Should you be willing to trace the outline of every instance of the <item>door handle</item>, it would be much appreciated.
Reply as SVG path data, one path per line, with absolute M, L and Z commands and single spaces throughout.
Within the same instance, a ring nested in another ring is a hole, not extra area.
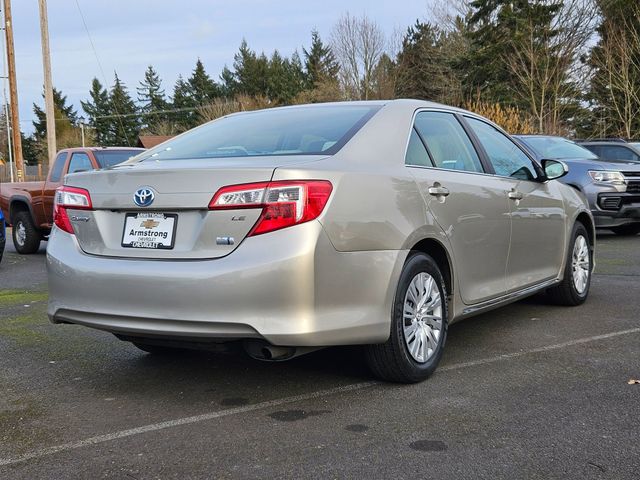
M 448 196 L 450 192 L 449 191 L 446 187 L 444 187 L 437 185 L 435 185 L 428 188 L 428 193 L 433 196 L 440 197 L 444 197 Z
M 508 198 L 514 200 L 520 200 L 524 198 L 524 196 L 522 193 L 515 190 L 512 190 L 508 192 Z

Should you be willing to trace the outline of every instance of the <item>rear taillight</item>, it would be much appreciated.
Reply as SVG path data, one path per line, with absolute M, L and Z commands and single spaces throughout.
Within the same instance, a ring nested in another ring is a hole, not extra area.
M 263 234 L 312 220 L 318 217 L 323 210 L 332 191 L 332 185 L 329 181 L 319 180 L 301 180 L 299 181 L 283 181 L 256 183 L 229 186 L 221 188 L 214 196 L 209 205 L 210 210 L 250 208 L 262 208 L 262 213 L 248 236 Z
M 66 209 L 89 210 L 93 209 L 90 195 L 88 191 L 81 188 L 66 186 L 60 186 L 56 191 L 54 199 L 54 224 L 65 232 L 75 234 Z

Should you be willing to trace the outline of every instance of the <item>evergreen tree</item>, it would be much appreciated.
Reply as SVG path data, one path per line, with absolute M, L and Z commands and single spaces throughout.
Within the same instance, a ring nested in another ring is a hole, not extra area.
M 167 113 L 158 113 L 168 109 L 168 105 L 160 77 L 153 67 L 150 64 L 145 72 L 144 79 L 137 88 L 138 100 L 140 104 L 140 108 L 146 128 L 152 129 L 167 119 Z
M 77 122 L 77 113 L 72 105 L 67 105 L 67 96 L 62 94 L 62 92 L 53 87 L 53 99 L 54 109 L 57 115 L 56 120 L 57 121 L 61 118 L 67 118 L 71 124 L 75 126 Z M 33 105 L 33 110 L 36 120 L 33 121 L 34 131 L 36 138 L 41 138 L 46 137 L 46 112 L 35 103 Z M 44 99 L 44 92 L 41 97 Z
M 385 53 L 381 57 L 373 73 L 373 93 L 372 98 L 379 99 L 391 99 L 395 98 L 395 88 L 397 73 L 397 67 L 393 60 Z
M 232 98 L 238 90 L 238 85 L 233 71 L 231 70 L 225 65 L 222 71 L 220 76 L 221 84 L 221 95 L 228 98 Z
M 395 92 L 398 97 L 425 99 L 453 105 L 460 105 L 463 101 L 461 90 L 461 73 L 457 69 L 457 63 L 464 55 L 468 46 L 464 31 L 465 27 L 461 19 L 457 19 L 452 30 L 446 31 L 430 23 L 417 21 L 413 26 L 409 27 L 403 39 L 401 48 L 396 59 L 395 84 Z
M 287 96 L 286 91 L 288 88 L 288 82 L 289 68 L 288 61 L 281 56 L 277 49 L 275 50 L 270 59 L 268 65 L 268 69 L 266 95 L 268 98 L 273 99 L 279 103 L 283 101 L 283 97 Z
M 268 99 L 278 104 L 288 104 L 299 92 L 303 90 L 305 81 L 303 67 L 299 56 L 296 51 L 292 56 L 291 60 L 282 57 L 276 49 L 272 55 L 268 63 L 266 92 L 264 93 Z
M 234 97 L 240 94 L 255 97 L 261 97 L 270 103 L 283 104 L 291 102 L 306 86 L 305 71 L 298 52 L 294 52 L 290 59 L 282 56 L 276 49 L 269 59 L 263 52 L 259 55 L 248 47 L 247 42 L 243 40 L 238 51 L 234 57 L 233 70 L 225 67 L 221 75 L 223 83 L 222 89 L 227 97 Z
M 470 44 L 469 52 L 459 65 L 466 74 L 463 79 L 467 96 L 471 97 L 481 91 L 485 100 L 517 104 L 519 100 L 514 87 L 518 81 L 506 61 L 513 55 L 519 41 L 534 39 L 543 30 L 548 36 L 552 21 L 562 6 L 562 2 L 558 1 L 551 2 L 544 0 L 474 0 L 470 3 L 471 13 L 469 17 L 467 34 Z
M 230 81 L 225 83 L 228 91 L 234 96 L 238 94 L 244 94 L 252 96 L 268 96 L 268 83 L 267 78 L 269 67 L 269 61 L 264 53 L 259 56 L 252 50 L 248 46 L 247 42 L 243 38 L 238 53 L 234 54 L 233 72 L 228 71 L 223 71 L 223 75 L 228 76 L 231 72 L 231 77 Z
M 180 75 L 179 75 L 174 86 L 172 98 L 172 106 L 175 111 L 171 115 L 172 120 L 179 132 L 193 127 L 196 121 L 195 109 L 196 105 L 192 95 L 189 83 Z
M 140 130 L 140 125 L 138 113 L 135 103 L 130 96 L 126 87 L 115 72 L 114 84 L 109 94 L 109 106 L 111 118 L 109 129 L 110 136 L 109 141 L 111 145 L 120 146 L 135 146 Z
M 92 130 L 94 135 L 95 141 L 98 146 L 105 146 L 111 144 L 111 138 L 110 125 L 113 119 L 107 118 L 103 118 L 110 115 L 111 111 L 108 92 L 101 84 L 97 78 L 93 78 L 90 93 L 90 99 L 86 101 L 81 101 L 82 108 L 86 113 L 88 117 L 88 123 Z
M 198 106 L 204 105 L 213 101 L 213 100 L 221 95 L 220 87 L 210 77 L 206 72 L 203 64 L 199 58 L 190 78 L 187 81 L 189 94 L 192 98 L 193 103 Z
M 53 93 L 54 115 L 57 149 L 79 146 L 81 145 L 79 128 L 77 126 L 77 113 L 72 105 L 67 105 L 67 97 L 63 95 L 60 91 L 54 88 Z M 31 150 L 30 155 L 32 155 L 36 161 L 43 163 L 47 163 L 49 157 L 48 152 L 46 120 L 46 115 L 45 110 L 34 103 L 33 108 L 34 114 L 36 118 L 33 122 L 34 127 L 33 142 L 30 146 Z
M 31 165 L 39 163 L 39 149 L 36 141 L 33 135 L 25 136 L 23 132 L 21 132 L 22 145 L 23 157 L 26 163 Z
M 337 77 L 339 70 L 339 65 L 329 45 L 325 45 L 322 41 L 317 30 L 313 29 L 311 35 L 311 45 L 308 51 L 303 47 L 304 63 L 308 88 L 316 88 L 320 83 L 328 81 L 337 81 Z
M 291 56 L 288 67 L 291 88 L 287 102 L 291 100 L 295 96 L 306 88 L 307 88 L 307 82 L 306 73 L 301 59 L 299 54 L 296 49 Z M 337 77 L 330 77 L 335 81 L 337 82 Z

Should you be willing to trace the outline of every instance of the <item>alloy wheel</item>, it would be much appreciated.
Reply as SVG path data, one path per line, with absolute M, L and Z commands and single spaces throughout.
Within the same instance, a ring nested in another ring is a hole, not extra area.
M 572 256 L 572 267 L 573 283 L 578 294 L 582 295 L 586 290 L 590 273 L 590 263 L 588 243 L 583 235 L 576 236 Z
M 442 333 L 442 299 L 437 283 L 433 277 L 425 272 L 421 272 L 414 277 L 408 286 L 404 301 L 403 318 L 403 327 L 405 343 L 412 358 L 419 363 L 424 363 L 432 356 L 437 349 Z

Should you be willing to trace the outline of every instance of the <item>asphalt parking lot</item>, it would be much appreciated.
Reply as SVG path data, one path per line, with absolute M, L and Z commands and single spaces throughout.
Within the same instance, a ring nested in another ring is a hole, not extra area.
M 542 295 L 452 326 L 442 364 L 434 376 L 425 383 L 407 386 L 374 382 L 354 347 L 325 350 L 284 363 L 260 363 L 236 354 L 182 353 L 165 358 L 148 355 L 106 333 L 75 326 L 50 325 L 45 315 L 47 292 L 43 247 L 38 255 L 18 256 L 9 244 L 0 271 L 0 478 L 411 478 L 640 478 L 640 386 L 627 382 L 640 377 L 640 238 L 598 237 L 597 268 L 588 302 L 574 309 L 548 306 Z

